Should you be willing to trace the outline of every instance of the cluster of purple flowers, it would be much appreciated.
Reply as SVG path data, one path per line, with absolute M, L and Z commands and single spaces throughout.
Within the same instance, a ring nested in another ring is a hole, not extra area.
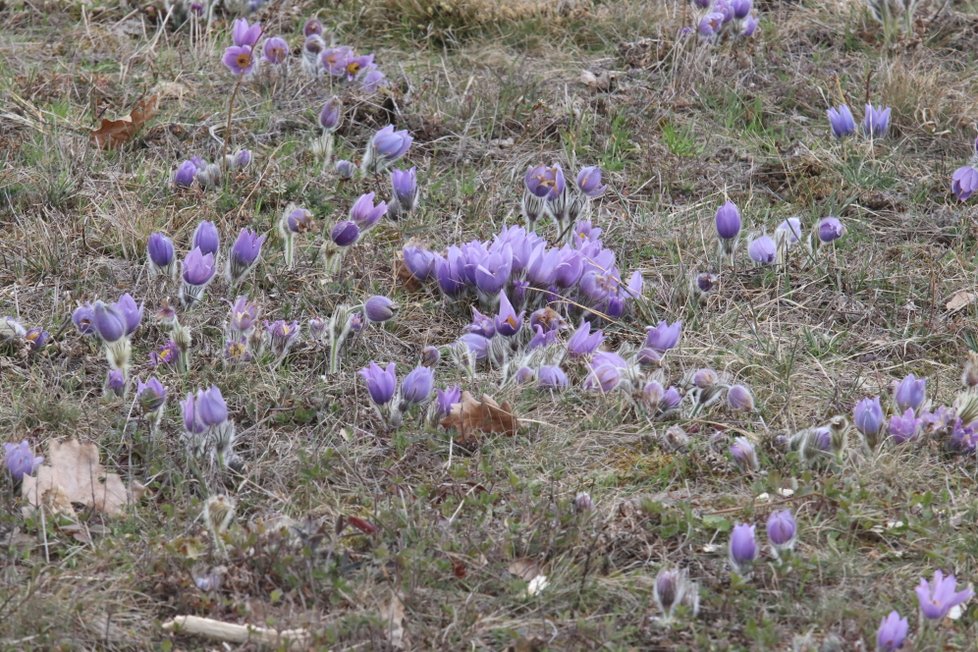
M 922 618 L 930 622 L 938 622 L 944 620 L 954 609 L 959 608 L 973 597 L 974 592 L 970 585 L 962 590 L 957 591 L 957 580 L 953 574 L 946 575 L 940 570 L 936 570 L 931 580 L 922 578 L 915 589 Z M 894 610 L 882 619 L 876 635 L 877 652 L 895 652 L 903 648 L 909 629 L 909 624 L 907 619 Z
M 33 475 L 45 460 L 44 456 L 35 456 L 27 439 L 18 444 L 12 443 L 4 443 L 4 461 L 8 472 L 14 482 L 20 482 L 25 475 Z
M 596 166 L 585 167 L 580 170 L 573 185 L 567 183 L 561 165 L 557 163 L 551 166 L 541 165 L 529 168 L 524 176 L 524 191 L 521 204 L 521 210 L 526 221 L 528 230 L 533 231 L 539 218 L 546 214 L 556 222 L 560 240 L 566 237 L 572 240 L 574 235 L 569 232 L 569 226 L 587 216 L 585 212 L 590 206 L 590 201 L 602 195 L 607 188 L 602 183 L 602 170 Z
M 232 28 L 232 45 L 225 50 L 222 61 L 232 74 L 239 77 L 251 75 L 255 70 L 258 64 L 257 51 L 257 44 L 263 33 L 260 23 L 250 24 L 247 20 L 242 18 L 234 21 Z
M 383 367 L 374 362 L 358 371 L 365 383 L 372 402 L 390 428 L 396 428 L 403 421 L 403 416 L 415 407 L 422 408 L 429 402 L 434 392 L 434 372 L 430 367 L 423 364 L 416 366 L 398 383 L 395 363 L 390 363 Z M 447 416 L 452 404 L 460 401 L 461 389 L 456 386 L 437 391 L 437 400 L 432 412 L 435 417 Z
M 338 272 L 342 261 L 348 250 L 360 240 L 361 236 L 376 226 L 388 211 L 388 204 L 383 201 L 375 202 L 376 193 L 370 192 L 360 196 L 351 207 L 347 219 L 339 221 L 330 229 L 329 238 L 325 240 L 320 250 L 327 276 Z
M 966 201 L 976 192 L 978 192 L 978 139 L 976 139 L 974 145 L 974 152 L 968 165 L 963 166 L 959 168 L 953 173 L 951 187 L 952 193 L 956 196 L 959 201 Z
M 344 45 L 328 46 L 323 36 L 323 25 L 316 19 L 310 19 L 304 24 L 303 69 L 310 75 L 316 77 L 326 76 L 332 81 L 343 83 L 356 83 L 362 92 L 372 94 L 387 86 L 389 82 L 384 74 L 375 63 L 373 54 L 357 54 L 354 48 Z
M 865 106 L 865 113 L 862 125 L 862 132 L 866 137 L 881 138 L 887 135 L 890 125 L 891 107 L 875 107 L 868 102 Z M 827 114 L 834 137 L 841 140 L 856 133 L 856 123 L 851 110 L 845 103 L 841 105 L 829 108 Z
M 7 343 L 17 348 L 25 344 L 30 352 L 38 351 L 48 344 L 50 340 L 50 333 L 41 327 L 34 327 L 27 329 L 17 320 L 8 316 L 0 317 L 0 348 Z
M 229 420 L 228 408 L 220 389 L 213 385 L 205 390 L 198 390 L 196 394 L 188 393 L 181 403 L 184 431 L 182 438 L 189 454 L 196 457 L 206 459 L 213 468 L 224 469 L 228 468 L 235 469 L 240 467 L 241 460 L 233 450 L 236 434 L 233 421 Z
M 100 301 L 80 305 L 73 311 L 72 320 L 79 334 L 97 337 L 103 344 L 110 367 L 105 384 L 106 391 L 120 395 L 124 393 L 127 384 L 131 353 L 130 337 L 138 328 L 142 321 L 144 309 L 142 305 L 138 305 L 130 294 L 124 293 L 118 301 L 110 304 Z
M 707 11 L 700 18 L 697 25 L 697 31 L 701 38 L 713 42 L 718 41 L 725 37 L 748 37 L 753 36 L 757 29 L 759 21 L 753 10 L 753 0 L 694 0 L 695 5 Z
M 248 300 L 248 296 L 238 296 L 230 310 L 229 320 L 225 330 L 225 359 L 230 365 L 253 360 L 253 348 L 258 338 L 256 325 L 260 310 L 257 304 Z
M 734 526 L 729 542 L 728 553 L 729 562 L 736 573 L 743 577 L 749 577 L 754 563 L 759 554 L 754 525 L 739 523 Z M 797 538 L 797 526 L 795 518 L 789 510 L 781 510 L 770 513 L 766 523 L 766 529 L 768 540 L 776 557 L 793 549 Z

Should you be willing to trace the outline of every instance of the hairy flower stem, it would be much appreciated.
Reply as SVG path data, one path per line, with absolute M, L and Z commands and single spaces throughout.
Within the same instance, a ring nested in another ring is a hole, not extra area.
M 243 75 L 238 77 L 228 102 L 228 111 L 222 155 L 220 160 L 224 160 L 228 153 L 232 138 L 232 120 L 234 104 L 243 79 Z

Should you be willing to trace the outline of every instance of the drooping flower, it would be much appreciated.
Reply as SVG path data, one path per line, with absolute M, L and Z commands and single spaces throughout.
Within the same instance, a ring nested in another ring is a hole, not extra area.
M 375 362 L 371 362 L 369 366 L 362 369 L 358 372 L 365 380 L 372 401 L 379 406 L 385 405 L 391 401 L 394 395 L 397 381 L 394 363 L 389 363 L 386 368 L 382 368 Z
M 757 548 L 755 536 L 755 526 L 739 523 L 734 526 L 730 539 L 729 548 L 729 559 L 735 571 L 742 576 L 747 576 L 757 555 Z
M 953 607 L 964 604 L 973 597 L 973 589 L 969 586 L 961 591 L 956 591 L 957 580 L 953 574 L 945 576 L 941 570 L 936 570 L 930 583 L 923 577 L 915 590 L 919 601 L 920 610 L 924 617 L 930 620 L 942 620 Z
M 364 302 L 364 314 L 368 321 L 372 323 L 380 323 L 388 321 L 393 317 L 397 310 L 397 305 L 392 300 L 385 296 L 379 295 L 373 295 Z
M 537 369 L 537 379 L 538 387 L 546 389 L 559 389 L 567 387 L 570 384 L 566 374 L 559 366 L 553 365 L 543 365 Z
M 241 18 L 234 21 L 232 28 L 232 41 L 235 46 L 247 46 L 251 48 L 255 47 L 262 34 L 262 26 L 257 22 L 251 25 L 245 18 Z
M 350 220 L 357 224 L 360 230 L 365 231 L 374 226 L 387 212 L 387 204 L 383 200 L 374 205 L 375 192 L 370 192 L 359 197 L 351 208 L 349 215 Z
M 551 167 L 541 165 L 528 170 L 524 178 L 526 188 L 534 196 L 552 201 L 556 199 L 564 192 L 566 184 L 562 169 L 558 163 Z
M 434 382 L 434 373 L 429 367 L 423 366 L 417 366 L 405 376 L 401 384 L 401 397 L 403 401 L 409 404 L 414 405 L 422 404 L 428 400 L 432 394 Z
M 817 235 L 820 242 L 826 244 L 833 242 L 843 236 L 846 232 L 846 228 L 838 218 L 829 216 L 820 220 L 817 226 Z
M 330 235 L 332 242 L 340 247 L 347 247 L 355 244 L 359 238 L 361 231 L 357 224 L 350 220 L 344 220 L 337 223 L 332 229 Z
M 883 618 L 877 631 L 877 652 L 895 652 L 902 649 L 909 629 L 909 625 L 906 618 L 901 618 L 899 613 L 895 610 L 890 612 L 887 616 Z
M 793 548 L 796 540 L 797 525 L 795 519 L 789 509 L 771 512 L 766 524 L 767 537 L 776 550 L 787 550 Z
M 44 456 L 35 456 L 29 443 L 27 440 L 22 440 L 19 444 L 9 443 L 4 443 L 4 459 L 7 470 L 15 482 L 20 482 L 25 475 L 33 475 L 44 461 Z
M 255 59 L 253 53 L 253 49 L 249 46 L 229 46 L 225 51 L 222 61 L 231 73 L 236 76 L 242 76 L 247 75 L 253 72 L 255 67 Z
M 78 306 L 72 313 L 72 322 L 80 334 L 85 335 L 93 335 L 97 333 L 94 323 L 94 309 L 93 305 L 89 303 L 85 303 Z
M 769 236 L 765 234 L 753 239 L 748 243 L 748 253 L 751 259 L 756 263 L 760 265 L 771 265 L 777 260 L 777 246 L 774 240 Z
M 727 201 L 716 211 L 715 220 L 717 234 L 721 240 L 733 240 L 739 235 L 742 225 L 741 213 L 738 208 L 733 202 Z
M 926 398 L 926 392 L 927 378 L 917 378 L 913 373 L 909 374 L 897 384 L 894 390 L 894 399 L 898 407 L 902 411 L 908 409 L 912 409 L 915 411 L 922 406 Z
M 837 107 L 829 108 L 827 112 L 828 117 L 833 134 L 835 138 L 840 139 L 854 134 L 856 130 L 855 120 L 850 109 L 847 105 L 843 104 Z
M 191 248 L 199 248 L 202 254 L 213 254 L 216 256 L 219 250 L 220 240 L 219 232 L 215 224 L 211 221 L 202 221 L 196 228 L 192 237 L 191 244 Z
M 678 345 L 682 332 L 682 321 L 678 320 L 669 325 L 666 321 L 662 320 L 654 327 L 648 326 L 646 330 L 645 347 L 649 348 L 662 354 L 674 348 Z
M 285 62 L 288 57 L 289 51 L 289 47 L 287 42 L 283 38 L 276 36 L 268 39 L 264 42 L 262 50 L 262 60 L 274 65 L 279 65 Z
M 880 432 L 882 428 L 884 420 L 884 416 L 879 397 L 873 398 L 866 398 L 857 403 L 853 411 L 853 422 L 857 430 L 868 438 L 875 438 Z
M 865 114 L 862 127 L 864 135 L 876 138 L 884 137 L 888 133 L 891 111 L 891 107 L 882 107 L 876 108 L 871 103 L 867 103 L 865 107 Z
M 596 166 L 589 166 L 581 169 L 577 176 L 577 186 L 581 193 L 590 198 L 595 198 L 604 193 L 606 186 L 601 184 L 602 176 L 602 171 L 600 167 Z
M 405 130 L 395 131 L 393 125 L 388 125 L 374 134 L 367 149 L 367 153 L 364 159 L 364 170 L 378 172 L 382 171 L 401 158 L 407 153 L 413 141 L 413 137 Z

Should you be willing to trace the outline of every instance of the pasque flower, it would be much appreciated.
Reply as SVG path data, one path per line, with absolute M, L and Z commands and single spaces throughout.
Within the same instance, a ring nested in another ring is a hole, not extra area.
M 745 437 L 741 436 L 736 438 L 730 449 L 731 456 L 738 468 L 745 472 L 750 471 L 756 471 L 760 469 L 760 463 L 755 449 L 752 443 Z
M 897 405 L 900 410 L 905 410 L 909 408 L 915 411 L 923 405 L 926 397 L 926 387 L 927 381 L 924 377 L 918 379 L 913 373 L 909 374 L 897 384 L 894 390 L 894 399 Z
M 921 420 L 916 417 L 913 408 L 908 407 L 902 415 L 896 414 L 892 415 L 887 424 L 887 430 L 891 438 L 898 443 L 904 443 L 916 438 L 920 428 Z
M 429 399 L 433 391 L 434 379 L 434 373 L 429 367 L 423 366 L 417 366 L 405 376 L 401 384 L 401 400 L 410 405 L 414 405 L 423 403 Z
M 249 334 L 253 328 L 258 316 L 259 310 L 258 306 L 254 303 L 249 301 L 247 296 L 242 295 L 237 297 L 235 303 L 232 305 L 230 313 L 230 326 L 231 330 L 243 335 Z
M 922 578 L 915 590 L 918 598 L 921 612 L 926 619 L 933 620 L 942 620 L 952 608 L 965 603 L 973 597 L 973 589 L 969 586 L 961 591 L 956 591 L 956 585 L 957 581 L 954 575 L 945 576 L 941 570 L 936 570 L 930 582 Z
M 97 331 L 94 324 L 94 306 L 90 303 L 86 303 L 78 306 L 72 313 L 72 322 L 80 334 L 85 335 L 95 335 Z
M 576 329 L 567 342 L 567 347 L 568 353 L 572 358 L 583 357 L 591 354 L 600 346 L 604 338 L 603 332 L 599 329 L 591 333 L 591 323 L 583 319 L 581 325 Z
M 323 25 L 317 18 L 310 18 L 305 23 L 303 29 L 303 34 L 307 37 L 313 35 L 322 35 L 323 31 Z
M 414 246 L 405 246 L 402 251 L 403 260 L 406 267 L 413 277 L 419 281 L 426 281 L 432 276 L 436 259 L 435 254 L 428 250 Z
M 628 364 L 618 353 L 603 351 L 598 351 L 593 357 L 589 365 L 590 372 L 584 382 L 585 389 L 599 390 L 605 393 L 612 391 L 621 383 L 623 372 L 628 368 Z
M 347 247 L 353 245 L 359 238 L 361 230 L 356 223 L 350 220 L 345 220 L 337 223 L 331 230 L 330 235 L 332 242 L 340 247 Z
M 94 319 L 93 323 L 96 332 L 104 342 L 111 343 L 118 341 L 126 335 L 127 327 L 126 319 L 115 305 L 108 305 L 101 301 L 96 301 L 94 305 Z
M 902 649 L 909 629 L 909 625 L 906 618 L 901 618 L 899 613 L 895 610 L 882 619 L 878 629 L 876 638 L 877 644 L 877 652 L 896 652 Z
M 862 127 L 864 135 L 870 136 L 877 138 L 885 136 L 888 132 L 891 112 L 891 107 L 874 107 L 871 103 L 867 103 L 865 107 L 865 114 Z
M 213 277 L 215 269 L 214 258 L 214 253 L 203 254 L 199 247 L 195 247 L 186 257 L 183 264 L 183 278 L 186 283 L 195 286 L 202 286 L 207 284 Z
M 730 409 L 737 411 L 752 411 L 755 406 L 753 395 L 746 386 L 740 384 L 736 384 L 729 387 L 727 394 L 727 404 Z
M 546 389 L 558 389 L 567 387 L 570 384 L 566 374 L 558 365 L 543 365 L 537 369 L 537 379 L 538 387 Z
M 372 323 L 380 323 L 388 321 L 393 317 L 397 310 L 397 306 L 394 301 L 385 296 L 379 295 L 375 295 L 368 298 L 364 303 L 364 314 L 367 320 Z
M 794 546 L 796 538 L 797 526 L 795 519 L 790 510 L 779 510 L 771 513 L 766 524 L 766 528 L 768 539 L 776 550 L 790 549 Z
M 646 329 L 645 347 L 652 349 L 662 354 L 674 348 L 678 345 L 682 331 L 682 321 L 678 320 L 670 325 L 666 321 L 662 320 L 654 327 L 649 326 Z
M 139 404 L 144 413 L 151 413 L 160 409 L 165 402 L 167 394 L 166 388 L 162 384 L 157 377 L 151 376 L 146 382 L 138 381 L 136 396 Z
M 342 121 L 342 103 L 339 98 L 334 96 L 325 103 L 319 114 L 319 123 L 323 130 L 329 132 L 335 131 L 340 125 Z
M 28 342 L 31 351 L 36 351 L 44 347 L 48 342 L 50 338 L 50 333 L 41 327 L 35 327 L 28 329 L 24 337 L 25 341 Z
M 24 476 L 34 474 L 44 461 L 44 456 L 35 456 L 30 445 L 27 440 L 23 440 L 19 444 L 9 443 L 4 443 L 4 459 L 7 470 L 15 482 L 21 481 Z
M 495 332 L 505 337 L 509 337 L 515 335 L 520 329 L 522 325 L 524 316 L 522 311 L 518 315 L 507 296 L 505 291 L 500 291 L 499 296 L 499 311 L 494 321 L 495 328 Z
M 765 234 L 751 240 L 748 246 L 748 253 L 751 259 L 756 263 L 760 265 L 771 265 L 776 261 L 777 255 L 777 247 L 775 241 L 769 236 Z
M 853 411 L 853 422 L 857 430 L 868 438 L 874 438 L 879 434 L 882 428 L 884 420 L 884 416 L 879 397 L 873 398 L 866 398 L 857 403 Z
M 289 48 L 288 43 L 282 38 L 277 36 L 267 39 L 263 45 L 262 52 L 262 59 L 267 62 L 274 65 L 279 65 L 285 62 L 289 53 Z
M 192 185 L 198 172 L 198 168 L 193 161 L 185 160 L 177 168 L 173 175 L 173 182 L 176 187 L 181 188 L 186 188 Z
M 604 193 L 606 186 L 601 184 L 602 176 L 602 171 L 600 167 L 596 166 L 589 166 L 581 169 L 578 174 L 576 182 L 579 191 L 587 197 L 594 198 L 599 196 Z
M 255 60 L 252 47 L 246 45 L 242 46 L 233 46 L 227 48 L 223 56 L 222 61 L 231 73 L 236 76 L 241 76 L 250 74 L 255 69 Z
M 562 168 L 558 163 L 551 167 L 541 165 L 529 169 L 524 178 L 526 189 L 534 196 L 552 201 L 558 198 L 565 190 L 566 183 Z
M 228 260 L 228 276 L 232 283 L 238 283 L 257 261 L 260 255 L 262 246 L 266 238 L 247 228 L 243 228 L 232 246 Z
M 108 371 L 104 387 L 104 391 L 106 395 L 113 394 L 120 397 L 124 395 L 126 390 L 126 377 L 121 369 L 113 368 Z
M 462 391 L 460 386 L 456 385 L 443 389 L 436 390 L 436 398 L 437 414 L 442 417 L 446 416 L 450 413 L 452 405 L 460 403 Z
M 829 108 L 827 112 L 828 117 L 834 136 L 840 139 L 855 133 L 856 129 L 855 121 L 852 113 L 850 109 L 847 105 L 843 104 L 837 107 Z
M 206 390 L 198 390 L 196 404 L 196 414 L 202 424 L 209 427 L 219 426 L 225 423 L 228 418 L 228 409 L 225 401 L 219 388 L 213 385 Z
M 281 319 L 270 323 L 266 322 L 266 329 L 270 342 L 270 347 L 274 355 L 280 360 L 286 356 L 300 334 L 300 325 L 298 321 L 289 322 Z
M 262 26 L 257 22 L 251 25 L 245 18 L 241 18 L 234 21 L 232 28 L 232 41 L 235 46 L 246 46 L 254 48 L 262 34 Z
M 737 206 L 733 202 L 727 201 L 716 211 L 715 220 L 717 234 L 721 240 L 731 240 L 736 239 L 740 232 L 742 225 L 742 221 L 741 214 Z
M 196 228 L 192 237 L 191 244 L 191 248 L 199 248 L 202 254 L 212 254 L 217 255 L 220 243 L 220 237 L 218 229 L 212 221 L 202 221 Z
M 405 130 L 395 131 L 393 125 L 388 125 L 374 134 L 367 149 L 366 155 L 363 162 L 364 171 L 380 172 L 404 156 L 409 149 L 413 141 L 412 136 Z
M 387 212 L 387 204 L 383 200 L 374 205 L 375 192 L 371 192 L 362 195 L 358 198 L 351 208 L 349 215 L 350 220 L 357 224 L 361 231 L 367 230 L 375 225 Z
M 159 232 L 154 232 L 149 237 L 147 244 L 147 253 L 150 263 L 157 272 L 167 272 L 172 269 L 173 264 L 175 261 L 175 252 L 173 242 L 166 236 Z
M 817 235 L 820 242 L 826 244 L 833 242 L 843 236 L 846 232 L 846 228 L 838 218 L 829 216 L 820 220 L 817 226 Z
M 395 213 L 410 213 L 416 206 L 419 193 L 417 181 L 416 168 L 413 167 L 408 170 L 398 170 L 396 169 L 391 171 L 391 180 L 394 200 L 393 204 L 396 209 Z
M 396 388 L 397 381 L 394 363 L 390 363 L 383 369 L 375 362 L 371 362 L 369 366 L 362 369 L 358 372 L 365 380 L 372 401 L 379 406 L 387 405 L 393 398 Z
M 755 536 L 755 525 L 736 524 L 732 532 L 729 545 L 729 559 L 735 571 L 742 576 L 749 574 L 752 565 L 757 555 L 757 548 Z
M 951 190 L 958 200 L 963 202 L 970 198 L 978 189 L 978 168 L 972 165 L 967 165 L 959 168 L 953 173 L 952 178 Z
M 122 315 L 125 323 L 125 334 L 130 335 L 140 326 L 143 315 L 144 309 L 142 305 L 138 305 L 130 294 L 124 293 L 114 305 L 115 309 Z
M 335 162 L 334 169 L 338 177 L 342 180 L 350 180 L 355 176 L 357 168 L 353 163 L 348 160 L 341 159 Z

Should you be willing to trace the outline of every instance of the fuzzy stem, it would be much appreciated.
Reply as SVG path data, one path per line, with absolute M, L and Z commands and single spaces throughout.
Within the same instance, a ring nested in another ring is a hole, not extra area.
M 237 95 L 243 80 L 243 75 L 239 75 L 237 79 L 228 103 L 228 111 L 222 156 L 220 160 L 224 160 L 228 153 L 230 143 L 232 134 L 232 120 L 234 104 Z

